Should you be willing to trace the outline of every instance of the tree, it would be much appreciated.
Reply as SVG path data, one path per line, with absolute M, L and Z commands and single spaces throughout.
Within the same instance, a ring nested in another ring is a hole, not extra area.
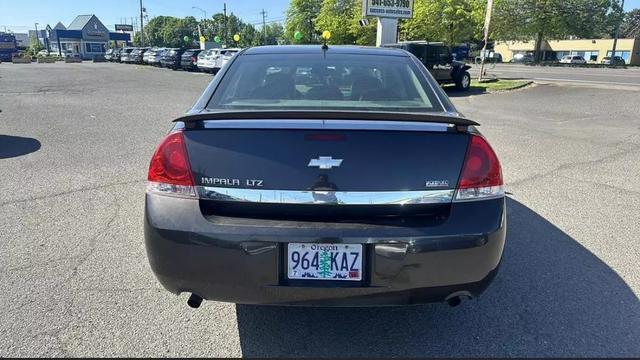
M 620 33 L 621 37 L 626 38 L 640 38 L 640 7 L 630 11 L 625 14 L 624 19 L 620 28 Z
M 275 23 L 266 24 L 265 28 L 260 31 L 258 35 L 260 38 L 260 43 L 266 45 L 276 45 L 284 39 L 284 28 L 282 24 L 277 22 Z
M 150 46 L 177 47 L 192 47 L 197 40 L 198 36 L 197 26 L 198 22 L 194 17 L 190 16 L 182 19 L 169 16 L 159 16 L 151 19 L 145 27 L 145 45 Z M 140 34 L 136 33 L 133 40 L 134 44 L 140 45 Z M 185 42 L 185 37 L 189 39 Z
M 492 22 L 491 37 L 500 40 L 535 39 L 536 60 L 541 60 L 541 52 L 543 41 L 548 38 L 559 39 L 575 36 L 581 38 L 597 37 L 608 30 L 612 24 L 610 15 L 616 11 L 616 3 L 612 4 L 609 0 L 496 0 Z
M 31 36 L 29 40 L 29 45 L 27 51 L 29 55 L 34 56 L 40 51 L 43 50 L 43 46 L 37 38 L 37 36 Z
M 414 6 L 414 18 L 402 21 L 401 26 L 401 34 L 407 40 L 418 40 L 443 41 L 452 45 L 465 41 L 480 39 L 484 22 L 484 13 L 487 1 L 477 0 L 416 0 Z
M 323 0 L 292 0 L 287 11 L 285 23 L 285 37 L 289 43 L 318 43 L 318 38 L 316 30 L 315 21 L 320 11 Z M 300 40 L 295 39 L 295 33 L 299 31 L 302 36 Z
M 362 18 L 361 13 L 361 0 L 324 0 L 316 20 L 316 24 L 315 29 L 317 33 L 321 33 L 326 30 L 331 31 L 331 37 L 328 42 L 332 44 L 346 44 L 373 45 L 375 41 L 376 22 L 363 27 L 358 21 Z
M 234 46 L 245 47 L 258 45 L 257 31 L 253 25 L 244 23 L 242 20 L 232 13 L 226 17 L 226 21 L 223 13 L 218 13 L 213 15 L 210 19 L 204 20 L 201 24 L 203 34 L 208 41 L 212 41 L 216 36 L 220 37 L 222 44 L 226 44 L 229 46 Z M 236 43 L 233 39 L 233 35 L 236 34 L 240 35 L 240 41 Z

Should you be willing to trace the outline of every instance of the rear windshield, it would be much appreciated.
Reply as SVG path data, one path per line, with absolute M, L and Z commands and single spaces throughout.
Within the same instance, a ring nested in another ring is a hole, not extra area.
M 432 87 L 410 58 L 402 56 L 329 54 L 325 57 L 321 51 L 317 54 L 299 54 L 283 56 L 279 54 L 267 55 L 245 55 L 236 59 L 225 75 L 208 105 L 208 109 L 224 109 L 247 110 L 253 109 L 274 110 L 370 110 L 404 112 L 429 112 L 442 110 Z

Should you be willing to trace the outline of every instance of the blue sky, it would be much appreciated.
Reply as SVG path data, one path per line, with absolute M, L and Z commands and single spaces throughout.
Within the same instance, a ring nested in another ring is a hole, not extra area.
M 136 17 L 138 13 L 139 0 L 39 0 L 0 0 L 0 30 L 8 29 L 17 32 L 26 32 L 34 27 L 34 23 L 39 23 L 43 28 L 47 24 L 53 26 L 60 20 L 67 26 L 77 14 L 96 14 L 106 26 L 112 29 L 114 24 L 119 23 L 125 17 L 130 24 L 132 17 Z M 205 9 L 208 17 L 217 12 L 222 11 L 224 0 L 203 0 L 199 1 L 179 0 L 144 0 L 144 4 L 148 11 L 149 17 L 161 15 L 168 15 L 182 17 L 190 15 L 198 17 L 202 17 L 202 12 L 191 8 L 195 6 Z M 259 12 L 263 9 L 268 12 L 267 21 L 276 21 L 284 19 L 284 15 L 290 0 L 227 0 L 227 10 L 239 16 L 246 22 L 258 24 L 263 20 Z M 640 7 L 640 0 L 626 0 L 625 6 L 626 10 Z
M 15 32 L 26 32 L 34 27 L 34 23 L 39 23 L 43 27 L 49 24 L 53 27 L 60 20 L 66 27 L 77 15 L 86 14 L 94 14 L 108 27 L 112 29 L 114 24 L 120 23 L 122 18 L 127 18 L 127 23 L 131 23 L 131 18 L 137 16 L 139 21 L 139 0 L 39 0 L 0 0 L 0 31 L 4 31 L 4 26 Z M 206 11 L 208 17 L 217 12 L 222 12 L 224 0 L 203 0 L 199 1 L 179 0 L 142 0 L 148 12 L 149 18 L 161 15 L 168 15 L 180 17 L 188 16 L 203 17 L 203 12 L 191 8 L 195 6 L 199 7 Z M 232 12 L 248 23 L 261 23 L 262 18 L 261 12 L 263 8 L 267 13 L 267 21 L 283 20 L 290 0 L 227 0 L 227 13 Z

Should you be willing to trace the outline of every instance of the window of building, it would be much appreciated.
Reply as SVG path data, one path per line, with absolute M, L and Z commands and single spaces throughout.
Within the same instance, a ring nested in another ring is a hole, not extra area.
M 103 43 L 85 43 L 85 46 L 86 52 L 91 53 L 104 53 L 105 51 L 105 47 Z

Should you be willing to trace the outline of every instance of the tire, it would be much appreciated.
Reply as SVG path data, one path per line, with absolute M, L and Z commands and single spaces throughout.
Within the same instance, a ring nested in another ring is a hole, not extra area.
M 455 82 L 456 86 L 456 89 L 461 91 L 465 91 L 469 90 L 471 81 L 471 77 L 469 73 L 470 72 L 464 71 L 461 76 L 457 78 Z

